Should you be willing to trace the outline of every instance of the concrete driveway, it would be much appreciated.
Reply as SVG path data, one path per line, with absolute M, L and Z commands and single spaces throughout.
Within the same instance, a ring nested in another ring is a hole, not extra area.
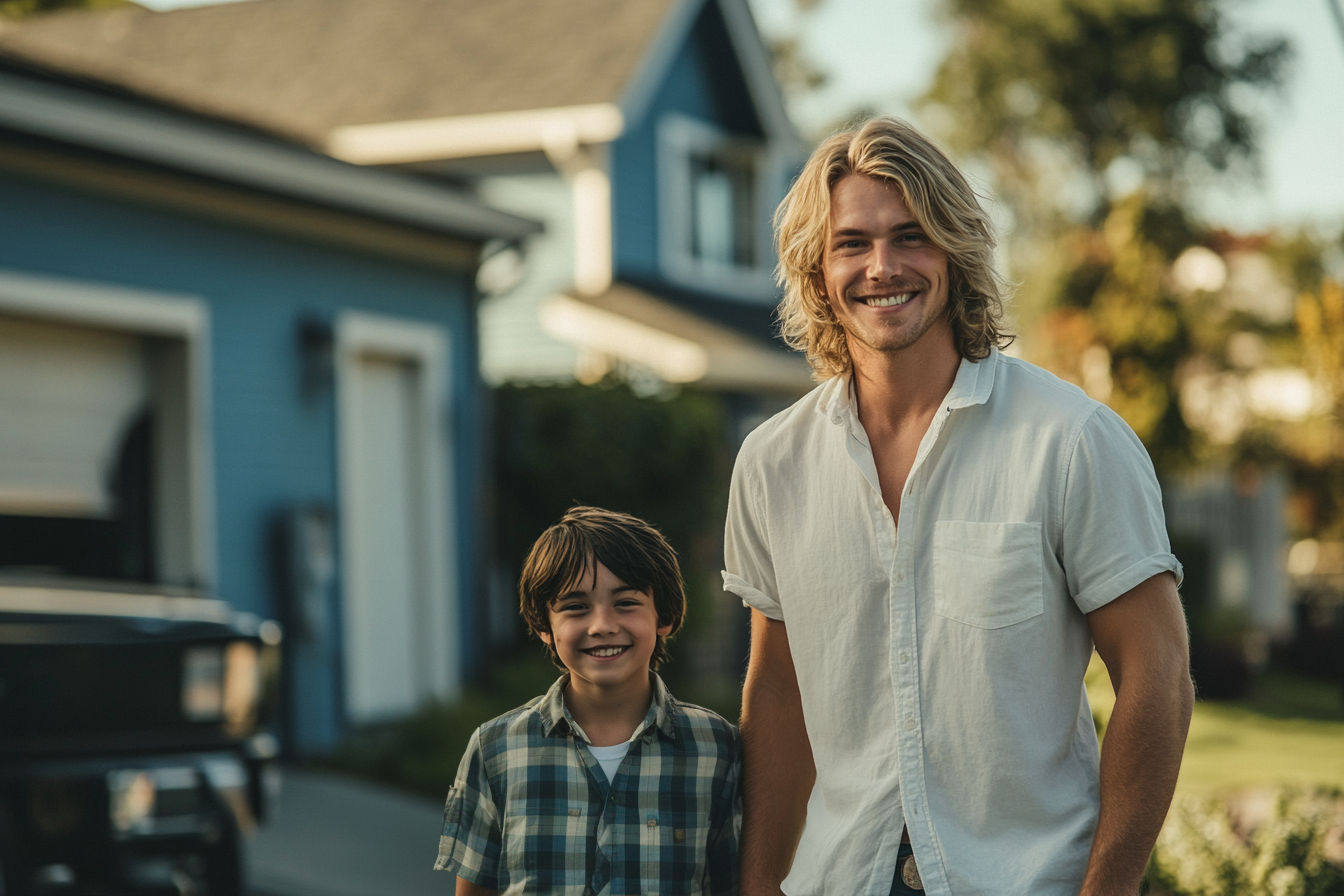
M 432 870 L 442 821 L 442 804 L 332 773 L 286 768 L 277 814 L 249 840 L 247 858 L 250 889 L 257 896 L 438 896 L 454 892 L 454 877 Z

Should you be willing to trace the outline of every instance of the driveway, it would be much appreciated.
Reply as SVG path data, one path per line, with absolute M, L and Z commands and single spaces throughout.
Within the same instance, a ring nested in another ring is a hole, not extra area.
M 439 803 L 336 774 L 302 769 L 286 769 L 277 814 L 251 837 L 247 855 L 250 889 L 255 896 L 444 896 L 453 892 L 455 881 L 448 874 L 432 871 L 442 819 L 442 807 Z

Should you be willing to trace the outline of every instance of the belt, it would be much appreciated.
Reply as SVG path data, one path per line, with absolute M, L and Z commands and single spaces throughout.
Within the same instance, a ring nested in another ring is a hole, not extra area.
M 908 887 L 914 890 L 923 891 L 922 880 L 916 862 L 914 855 L 902 859 L 899 869 L 902 882 Z

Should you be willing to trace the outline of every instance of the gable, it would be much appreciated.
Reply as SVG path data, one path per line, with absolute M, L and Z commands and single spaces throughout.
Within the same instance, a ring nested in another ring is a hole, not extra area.
M 718 5 L 711 2 L 703 5 L 688 38 L 677 55 L 650 109 L 651 114 L 658 116 L 673 111 L 709 122 L 729 133 L 761 139 L 767 136 Z

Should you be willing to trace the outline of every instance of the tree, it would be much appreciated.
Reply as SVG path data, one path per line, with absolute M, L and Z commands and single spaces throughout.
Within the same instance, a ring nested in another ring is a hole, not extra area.
M 1255 172 L 1258 130 L 1249 98 L 1279 86 L 1290 50 L 1284 39 L 1241 35 L 1227 22 L 1226 5 L 1207 0 L 947 0 L 946 13 L 957 36 L 920 108 L 951 149 L 981 162 L 1012 217 L 1010 243 L 1015 275 L 1022 281 L 1017 304 L 1027 353 L 1115 407 L 1144 440 L 1160 469 L 1172 470 L 1194 459 L 1198 446 L 1181 406 L 1180 375 L 1193 356 L 1222 355 L 1220 342 L 1245 321 L 1210 311 L 1208 290 L 1182 290 L 1171 275 L 1173 265 L 1190 246 L 1209 246 L 1218 236 L 1189 213 L 1193 191 L 1214 175 Z
M 129 0 L 0 0 L 0 19 L 19 20 L 40 14 L 78 8 L 104 9 L 125 6 L 136 6 Z
M 1168 195 L 1205 171 L 1220 171 L 1254 162 L 1258 132 L 1246 95 L 1279 85 L 1290 50 L 1283 37 L 1255 37 L 1237 33 L 1227 21 L 1225 5 L 1209 0 L 948 0 L 946 10 L 958 35 L 924 102 L 944 109 L 945 137 L 959 151 L 981 154 L 987 151 L 1001 185 L 1020 190 L 1063 159 L 1088 195 L 1058 199 L 1049 204 L 1071 206 L 1094 216 L 1106 202 L 1106 174 L 1125 167 Z

